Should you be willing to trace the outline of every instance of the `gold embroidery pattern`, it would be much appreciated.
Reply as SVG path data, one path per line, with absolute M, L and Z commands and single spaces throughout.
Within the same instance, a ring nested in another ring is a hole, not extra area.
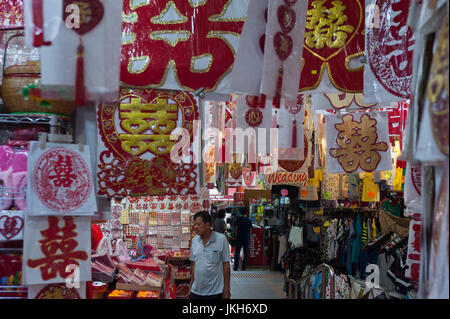
M 154 40 L 162 40 L 164 41 L 172 47 L 174 47 L 180 42 L 189 40 L 191 33 L 190 31 L 176 30 L 169 30 L 165 31 L 154 31 L 150 34 L 150 38 Z M 182 37 L 178 36 L 174 41 L 167 38 L 163 36 L 165 34 L 172 34 L 183 35 Z
M 233 0 L 228 0 L 228 1 L 225 5 L 221 13 L 217 15 L 213 15 L 207 19 L 211 22 L 245 22 L 246 18 L 246 14 L 244 17 L 238 18 L 220 18 L 220 17 L 224 16 L 230 5 Z M 212 1 L 214 0 L 210 0 Z
M 145 71 L 148 66 L 150 62 L 150 60 L 149 56 L 143 56 L 141 57 L 133 57 L 129 59 L 128 68 L 127 68 L 129 73 L 135 74 L 139 74 Z M 142 62 L 140 61 L 145 61 L 144 66 L 141 68 L 137 70 L 133 69 L 134 62 Z
M 134 23 L 138 21 L 138 16 L 137 12 L 133 12 L 127 15 L 122 12 L 122 19 L 121 19 L 123 23 Z
M 354 31 L 354 27 L 350 25 L 343 25 L 349 19 L 344 13 L 346 6 L 342 5 L 342 1 L 332 1 L 333 7 L 329 9 L 323 6 L 326 0 L 317 0 L 312 2 L 313 9 L 308 10 L 305 30 L 314 30 L 305 32 L 305 43 L 309 48 L 321 49 L 326 45 L 327 47 L 335 49 L 344 47 L 348 35 Z
M 135 0 L 129 0 L 129 6 L 131 10 L 135 10 L 141 7 L 146 6 L 150 4 L 150 0 L 146 0 L 139 3 L 135 5 L 133 4 L 137 1 Z
M 190 71 L 193 73 L 205 73 L 209 72 L 213 62 L 213 56 L 210 54 L 208 53 L 197 56 L 193 56 L 191 60 Z M 200 59 L 207 57 L 209 58 L 207 67 L 206 68 L 200 69 L 196 69 L 195 66 L 195 62 Z
M 158 24 L 166 25 L 171 24 L 180 24 L 188 22 L 188 18 L 180 13 L 180 12 L 173 1 L 169 1 L 166 5 L 165 10 L 164 8 L 160 15 L 151 18 L 151 23 Z M 171 7 L 174 9 L 177 14 L 177 15 L 182 18 L 178 20 L 163 20 L 164 17 L 170 9 Z
M 142 103 L 140 98 L 132 98 L 130 103 L 121 103 L 119 107 L 119 116 L 121 120 L 121 126 L 126 132 L 132 134 L 119 134 L 119 137 L 122 142 L 122 149 L 126 152 L 134 156 L 139 156 L 148 150 L 155 155 L 159 155 L 168 154 L 174 144 L 170 139 L 170 133 L 176 126 L 178 105 L 174 104 L 167 104 L 168 100 L 158 98 L 150 104 Z M 150 129 L 154 134 L 149 135 L 140 134 Z

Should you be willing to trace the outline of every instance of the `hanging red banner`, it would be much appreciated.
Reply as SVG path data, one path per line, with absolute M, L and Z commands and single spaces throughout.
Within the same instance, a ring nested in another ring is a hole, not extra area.
M 301 92 L 315 89 L 320 85 L 324 72 L 326 71 L 332 84 L 340 91 L 351 93 L 363 92 L 363 66 L 353 68 L 350 64 L 351 59 L 364 55 L 364 1 L 354 0 L 331 1 L 327 0 L 310 0 L 306 18 L 304 47 L 302 62 L 303 66 L 299 88 Z
M 225 76 L 231 71 L 234 62 L 236 49 L 229 40 L 228 35 L 239 37 L 245 20 L 246 6 L 241 6 L 234 0 L 220 0 L 196 2 L 181 0 L 143 1 L 137 4 L 133 1 L 124 1 L 123 14 L 123 30 L 124 38 L 122 45 L 121 80 L 124 85 L 134 87 L 159 87 L 169 89 L 197 90 L 203 87 L 206 91 L 214 91 Z M 166 81 L 170 68 L 176 82 Z

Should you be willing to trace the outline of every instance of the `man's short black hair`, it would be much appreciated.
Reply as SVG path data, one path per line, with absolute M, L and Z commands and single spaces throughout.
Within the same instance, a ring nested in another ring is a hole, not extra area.
M 218 212 L 218 213 L 217 217 L 220 218 L 225 218 L 226 213 L 225 209 L 220 209 Z
M 246 207 L 244 206 L 245 207 L 241 207 L 240 212 L 241 215 L 244 216 L 248 216 L 248 211 Z
M 209 222 L 211 226 L 212 224 L 212 220 L 210 214 L 206 211 L 199 211 L 201 212 L 197 212 L 193 217 L 194 220 L 199 217 L 201 217 L 204 223 L 208 223 Z

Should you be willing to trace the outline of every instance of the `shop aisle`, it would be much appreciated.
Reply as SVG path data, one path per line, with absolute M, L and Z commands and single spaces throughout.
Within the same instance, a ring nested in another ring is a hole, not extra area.
M 237 271 L 231 270 L 231 299 L 287 299 L 286 293 L 283 291 L 284 277 L 282 272 L 271 271 L 259 268 L 248 268 L 244 271 L 239 270 Z

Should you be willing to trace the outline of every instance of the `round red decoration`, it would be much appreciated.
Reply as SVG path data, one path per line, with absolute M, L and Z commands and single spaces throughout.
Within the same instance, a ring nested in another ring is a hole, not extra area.
M 281 61 L 283 61 L 289 57 L 292 52 L 293 46 L 293 41 L 291 37 L 282 33 L 283 32 L 277 32 L 274 37 L 274 44 L 275 50 L 277 54 Z
M 103 18 L 104 14 L 104 8 L 102 3 L 98 0 L 64 0 L 63 13 L 63 21 L 65 22 L 71 13 L 66 11 L 68 5 L 74 4 L 78 6 L 80 10 L 80 26 L 71 29 L 81 36 L 89 32 L 95 28 L 99 24 Z
M 262 123 L 263 119 L 263 113 L 257 108 L 249 108 L 246 113 L 245 118 L 248 125 L 253 127 L 257 127 Z
M 48 150 L 41 155 L 36 164 L 33 171 L 32 178 L 33 187 L 38 197 L 43 204 L 52 210 L 59 212 L 71 212 L 81 207 L 87 200 L 90 194 L 92 186 L 92 178 L 88 166 L 80 155 L 74 151 L 63 147 L 55 147 Z
M 34 299 L 81 299 L 80 295 L 79 294 L 75 288 L 67 288 L 65 284 L 51 284 L 46 286 L 36 295 Z
M 5 215 L 0 217 L 0 234 L 2 235 L 8 240 L 18 235 L 23 228 L 24 223 L 22 218 L 18 216 L 14 216 L 12 217 Z
M 278 19 L 282 32 L 287 34 L 287 33 L 291 32 L 295 25 L 296 21 L 296 16 L 295 11 L 287 6 L 283 5 L 278 8 L 277 14 L 278 18 Z

